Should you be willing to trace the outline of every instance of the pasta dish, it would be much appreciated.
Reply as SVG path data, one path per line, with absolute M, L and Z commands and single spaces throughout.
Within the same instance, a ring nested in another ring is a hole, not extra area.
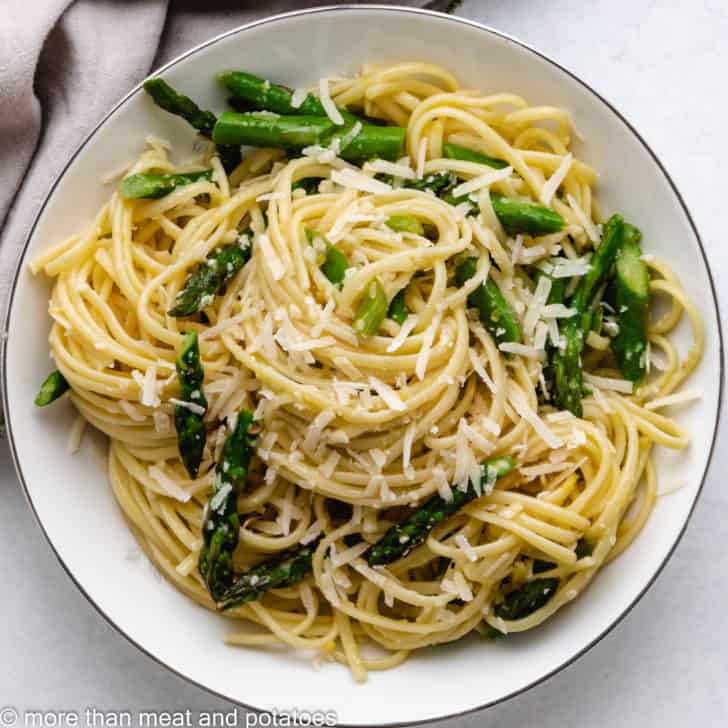
M 147 102 L 185 119 L 197 134 L 195 157 L 181 160 L 164 140 L 152 136 L 89 226 L 38 255 L 30 268 L 52 278 L 50 352 L 57 368 L 42 386 L 36 404 L 45 406 L 68 391 L 79 416 L 71 434 L 76 446 L 86 422 L 108 436 L 108 474 L 117 502 L 142 549 L 168 580 L 192 600 L 231 619 L 230 644 L 259 647 L 279 643 L 348 665 L 355 679 L 399 664 L 415 651 L 477 633 L 492 639 L 535 628 L 582 593 L 599 570 L 629 546 L 648 518 L 659 491 L 652 459 L 655 446 L 684 449 L 689 435 L 661 410 L 694 396 L 677 390 L 698 363 L 703 347 L 703 324 L 668 263 L 643 250 L 639 221 L 601 213 L 595 194 L 598 173 L 573 152 L 575 130 L 568 110 L 530 103 L 511 91 L 488 95 L 462 87 L 448 70 L 422 62 L 364 67 L 356 78 L 324 78 L 312 89 L 289 89 L 241 70 L 218 75 L 231 109 L 215 115 L 157 78 L 146 82 Z M 693 329 L 693 347 L 682 357 L 669 335 L 684 317 Z

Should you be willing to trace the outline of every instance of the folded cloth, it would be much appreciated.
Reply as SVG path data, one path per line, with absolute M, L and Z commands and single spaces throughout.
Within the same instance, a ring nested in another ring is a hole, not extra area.
M 55 178 L 81 141 L 113 104 L 157 66 L 210 37 L 259 17 L 323 4 L 288 0 L 206 0 L 75 0 L 4 0 L 0 37 L 0 307 L 4 310 L 15 267 L 32 221 Z M 420 0 L 400 0 L 394 4 L 425 6 L 431 4 Z

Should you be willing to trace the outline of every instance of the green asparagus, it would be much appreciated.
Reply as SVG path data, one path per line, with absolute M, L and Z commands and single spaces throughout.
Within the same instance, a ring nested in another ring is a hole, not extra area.
M 559 578 L 540 578 L 527 582 L 515 590 L 507 594 L 503 602 L 496 606 L 494 612 L 497 617 L 506 620 L 518 620 L 526 617 L 545 605 L 555 593 L 559 584 Z
M 491 193 L 491 201 L 495 214 L 508 235 L 525 234 L 538 236 L 560 231 L 564 225 L 564 221 L 560 214 L 551 209 L 537 204 L 506 197 L 496 193 Z M 479 210 L 478 202 L 468 196 L 455 197 L 452 192 L 459 182 L 457 177 L 452 171 L 443 171 L 425 177 L 421 180 L 407 181 L 405 187 L 422 191 L 429 190 L 450 204 L 456 205 L 466 202 L 471 206 L 468 214 L 477 214 Z
M 498 640 L 503 638 L 507 635 L 493 626 L 486 623 L 484 636 L 488 639 L 492 641 Z
M 208 181 L 212 180 L 212 170 L 179 174 L 161 174 L 143 173 L 131 175 L 124 178 L 120 185 L 120 195 L 126 199 L 150 198 L 154 199 L 162 197 L 170 193 L 177 187 L 187 185 L 201 180 Z
M 290 550 L 261 563 L 240 576 L 236 581 L 222 596 L 218 601 L 218 608 L 225 610 L 239 606 L 256 600 L 270 589 L 281 588 L 292 586 L 303 580 L 312 571 L 312 558 L 318 542 Z
M 352 325 L 353 329 L 362 336 L 371 336 L 376 334 L 388 311 L 388 303 L 384 289 L 378 279 L 374 278 L 368 285 L 355 314 Z
M 194 101 L 174 89 L 161 78 L 148 79 L 144 84 L 144 89 L 152 98 L 157 106 L 172 114 L 179 116 L 185 120 L 194 128 L 206 137 L 210 137 L 216 120 L 215 115 L 210 111 L 200 109 Z
M 450 171 L 441 171 L 424 177 L 420 179 L 405 181 L 405 187 L 411 189 L 423 191 L 430 191 L 439 196 L 442 196 L 450 192 L 458 183 L 457 175 Z
M 341 287 L 344 281 L 346 271 L 349 266 L 346 256 L 333 245 L 327 243 L 324 263 L 321 265 L 321 269 L 325 276 L 336 286 Z
M 178 439 L 178 446 L 181 458 L 191 478 L 196 478 L 206 442 L 206 430 L 204 422 L 204 416 L 207 409 L 207 402 L 203 392 L 204 371 L 201 363 L 197 333 L 191 330 L 185 336 L 176 361 L 177 372 L 180 385 L 180 404 L 175 405 L 174 418 Z
M 516 465 L 509 455 L 488 460 L 481 467 L 481 480 L 478 488 L 470 481 L 466 489 L 452 488 L 452 500 L 447 501 L 438 495 L 433 496 L 403 521 L 391 527 L 378 542 L 374 544 L 368 553 L 367 560 L 370 565 L 387 564 L 404 557 L 417 546 L 424 542 L 432 528 L 454 514 L 469 502 L 478 497 L 492 487 L 495 480 L 504 476 L 511 472 Z
M 594 547 L 594 545 L 583 537 L 576 543 L 575 553 L 578 559 L 584 558 L 592 555 Z
M 506 300 L 495 282 L 488 278 L 485 282 L 480 284 L 468 297 L 468 305 L 478 309 L 480 320 L 498 344 L 506 342 L 518 342 L 521 338 L 521 331 L 518 319 L 511 306 Z M 475 275 L 477 268 L 477 257 L 467 257 L 457 265 L 455 274 L 457 286 L 462 287 L 466 281 Z
M 624 232 L 624 222 L 621 216 L 614 214 L 604 226 L 601 242 L 591 258 L 589 271 L 582 278 L 571 302 L 571 306 L 581 312 L 591 308 L 595 294 L 607 280 L 611 269 L 622 243 Z M 587 326 L 585 333 L 589 330 Z
M 556 392 L 556 401 L 562 408 L 570 411 L 578 417 L 582 416 L 583 377 L 581 363 L 581 355 L 586 337 L 591 327 L 595 293 L 605 284 L 623 238 L 624 226 L 623 219 L 618 215 L 613 215 L 604 227 L 601 243 L 593 255 L 590 264 L 590 270 L 583 276 L 569 305 L 577 312 L 561 324 L 561 332 L 565 342 L 565 348 L 555 351 L 553 359 L 554 380 Z
M 315 231 L 310 228 L 305 228 L 305 233 L 309 242 L 320 252 L 323 247 L 325 249 L 323 261 L 320 268 L 329 281 L 340 288 L 344 283 L 346 271 L 349 267 L 349 262 L 344 254 Z
M 303 189 L 307 195 L 316 194 L 318 191 L 319 184 L 324 179 L 320 177 L 305 177 L 293 183 L 291 188 L 292 190 Z
M 41 385 L 39 392 L 35 400 L 35 404 L 40 407 L 46 406 L 62 396 L 65 392 L 69 390 L 70 386 L 66 379 L 60 371 L 54 370 Z
M 199 557 L 199 570 L 213 599 L 218 602 L 233 583 L 233 568 L 232 557 L 239 540 L 240 519 L 237 509 L 237 499 L 245 484 L 252 455 L 254 451 L 255 441 L 251 431 L 253 416 L 251 412 L 243 409 L 238 415 L 234 431 L 224 443 L 220 460 L 217 465 L 212 491 L 206 510 L 202 529 L 203 543 Z
M 471 162 L 486 165 L 498 169 L 506 168 L 509 164 L 503 160 L 491 157 L 480 152 L 451 143 L 444 143 L 442 147 L 444 158 Z
M 402 325 L 408 317 L 409 313 L 405 300 L 406 289 L 404 287 L 394 296 L 390 302 L 387 314 L 387 316 Z
M 386 223 L 389 228 L 395 232 L 406 233 L 410 233 L 423 236 L 425 231 L 423 226 L 419 219 L 413 215 L 396 215 L 388 218 Z
M 569 411 L 578 417 L 582 417 L 583 375 L 581 365 L 581 356 L 585 338 L 582 323 L 583 314 L 576 314 L 560 325 L 561 335 L 565 343 L 563 349 L 555 349 L 552 361 L 556 401 L 561 408 Z
M 492 193 L 491 200 L 494 211 L 505 231 L 508 235 L 525 234 L 536 236 L 544 235 L 560 231 L 564 225 L 564 221 L 560 214 L 546 207 L 533 203 L 522 201 Z
M 160 78 L 148 79 L 144 84 L 144 89 L 152 98 L 155 104 L 169 113 L 179 116 L 204 136 L 208 138 L 212 137 L 213 129 L 217 120 L 215 114 L 210 111 L 201 109 L 192 99 L 178 92 Z M 216 145 L 225 171 L 231 171 L 241 162 L 240 145 Z
M 174 317 L 180 317 L 189 316 L 200 311 L 211 303 L 216 295 L 220 293 L 227 282 L 235 276 L 250 258 L 251 252 L 250 244 L 243 248 L 236 244 L 229 244 L 216 249 L 209 254 L 205 262 L 201 263 L 193 272 L 189 274 L 184 286 L 176 295 L 174 308 L 169 309 L 168 314 Z
M 557 567 L 555 563 L 547 561 L 540 559 L 534 559 L 532 565 L 532 574 L 539 574 Z
M 248 104 L 251 109 L 274 112 L 283 115 L 303 115 L 326 116 L 326 111 L 318 98 L 314 95 L 309 93 L 298 106 L 293 106 L 293 92 L 287 87 L 270 82 L 247 72 L 235 71 L 229 71 L 218 74 L 218 81 L 232 94 L 235 99 L 241 99 Z M 342 109 L 341 113 L 346 121 L 358 120 L 356 116 Z
M 640 246 L 641 232 L 632 225 L 625 224 L 622 244 L 618 252 L 615 267 L 616 306 L 619 328 L 619 332 L 612 343 L 622 374 L 630 381 L 637 383 L 643 379 L 646 368 L 647 344 L 647 323 L 649 299 L 649 276 L 647 266 L 642 259 L 642 251 Z
M 341 157 L 349 161 L 359 162 L 374 158 L 396 161 L 403 155 L 405 130 L 401 128 L 363 124 L 356 135 L 352 135 L 355 123 L 349 122 L 342 126 L 337 126 L 325 116 L 299 115 L 295 116 L 279 116 L 274 114 L 255 112 L 247 113 L 223 112 L 215 125 L 212 138 L 216 144 L 244 145 L 282 148 L 297 151 L 312 145 L 330 147 L 337 139 L 341 143 L 346 142 L 338 152 Z

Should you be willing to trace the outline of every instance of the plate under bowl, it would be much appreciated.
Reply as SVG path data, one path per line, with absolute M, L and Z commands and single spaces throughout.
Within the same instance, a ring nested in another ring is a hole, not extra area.
M 422 652 L 391 672 L 373 673 L 365 685 L 354 684 L 345 668 L 331 664 L 313 672 L 309 658 L 279 650 L 249 650 L 223 646 L 227 621 L 198 607 L 165 582 L 136 551 L 134 541 L 115 503 L 106 478 L 103 443 L 93 438 L 72 458 L 65 453 L 72 412 L 67 404 L 39 411 L 32 404 L 38 386 L 50 368 L 48 348 L 47 280 L 30 276 L 25 261 L 89 221 L 111 191 L 100 182 L 103 175 L 138 154 L 148 133 L 168 138 L 185 151 L 193 137 L 185 124 L 154 108 L 137 87 L 112 110 L 75 153 L 53 187 L 31 231 L 13 290 L 6 326 L 4 393 L 9 436 L 18 472 L 39 523 L 62 564 L 86 596 L 119 631 L 162 664 L 202 687 L 250 707 L 336 710 L 341 724 L 375 725 L 422 721 L 470 711 L 516 694 L 563 667 L 605 634 L 632 606 L 659 572 L 679 539 L 699 493 L 711 453 L 721 399 L 722 345 L 715 295 L 704 252 L 684 204 L 660 163 L 628 123 L 589 87 L 552 60 L 512 38 L 463 19 L 390 6 L 341 6 L 293 13 L 253 23 L 210 40 L 160 69 L 159 74 L 207 107 L 222 108 L 225 99 L 212 79 L 220 69 L 243 68 L 297 87 L 326 74 L 355 73 L 362 63 L 423 59 L 449 67 L 465 85 L 487 92 L 514 91 L 534 104 L 553 104 L 569 108 L 584 139 L 576 151 L 601 173 L 598 194 L 605 212 L 620 211 L 644 230 L 645 249 L 669 260 L 704 318 L 707 350 L 690 383 L 704 392 L 703 400 L 680 412 L 680 423 L 694 435 L 691 449 L 678 455 L 661 453 L 656 461 L 661 480 L 685 479 L 687 486 L 658 502 L 650 520 L 627 554 L 606 568 L 579 599 L 537 630 L 493 644 L 474 639 Z M 683 348 L 690 341 L 686 326 L 677 333 Z

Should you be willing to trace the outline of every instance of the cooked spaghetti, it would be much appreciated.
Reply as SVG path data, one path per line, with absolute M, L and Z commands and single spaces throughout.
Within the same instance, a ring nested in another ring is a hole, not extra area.
M 689 397 L 673 393 L 696 366 L 704 346 L 702 321 L 667 263 L 645 254 L 651 300 L 665 299 L 660 316 L 653 310 L 635 384 L 621 374 L 617 342 L 626 306 L 609 303 L 614 283 L 602 280 L 589 305 L 590 325 L 581 333 L 578 365 L 583 397 L 570 411 L 559 403 L 557 358 L 564 355 L 579 286 L 593 268 L 607 232 L 593 195 L 597 172 L 570 152 L 574 130 L 567 110 L 530 104 L 512 92 L 489 95 L 461 88 L 449 71 L 414 61 L 389 67 L 366 66 L 357 78 L 322 81 L 313 93 L 294 91 L 291 104 L 321 102 L 327 123 L 349 124 L 347 113 L 362 115 L 345 136 L 295 152 L 271 146 L 249 151 L 233 169 L 220 163 L 227 146 L 200 140 L 197 159 L 172 162 L 167 144 L 154 137 L 126 175 L 185 176 L 183 181 L 144 199 L 115 190 L 88 228 L 42 253 L 30 266 L 52 277 L 50 350 L 80 417 L 109 437 L 108 472 L 115 497 L 146 555 L 179 590 L 210 610 L 218 608 L 198 567 L 209 495 L 221 492 L 223 448 L 242 412 L 253 412 L 254 453 L 234 506 L 240 522 L 231 565 L 233 583 L 273 557 L 309 547 L 306 573 L 232 604 L 221 613 L 234 621 L 229 644 L 255 646 L 282 643 L 348 664 L 355 678 L 399 664 L 413 651 L 459 639 L 475 630 L 492 635 L 533 629 L 580 594 L 600 568 L 626 548 L 645 523 L 658 495 L 652 447 L 686 448 L 689 435 L 658 409 Z M 245 250 L 247 261 L 186 315 L 169 315 L 195 276 L 226 246 Z M 403 158 L 346 162 L 345 145 L 379 122 L 407 129 Z M 205 406 L 183 396 L 176 363 L 186 332 L 197 332 Z M 528 203 L 562 220 L 559 230 L 513 233 L 513 223 L 495 211 L 499 199 Z M 181 456 L 175 422 L 183 411 L 197 413 L 205 429 L 195 478 Z M 422 508 L 449 504 L 470 486 L 478 489 L 460 508 L 427 526 L 413 549 L 401 524 Z M 488 282 L 513 317 L 514 337 L 479 314 L 477 296 Z M 695 341 L 683 359 L 668 335 L 686 315 Z M 387 535 L 401 557 L 372 563 L 372 547 Z M 481 482 L 482 463 L 509 456 L 511 466 Z M 375 307 L 378 296 L 389 311 L 361 324 L 363 301 Z M 519 601 L 530 583 L 544 593 L 529 608 Z M 326 269 L 329 252 L 344 270 L 337 278 Z M 471 276 L 457 280 L 456 267 L 470 260 Z M 430 182 L 456 179 L 445 195 Z M 278 118 L 266 109 L 256 119 Z

